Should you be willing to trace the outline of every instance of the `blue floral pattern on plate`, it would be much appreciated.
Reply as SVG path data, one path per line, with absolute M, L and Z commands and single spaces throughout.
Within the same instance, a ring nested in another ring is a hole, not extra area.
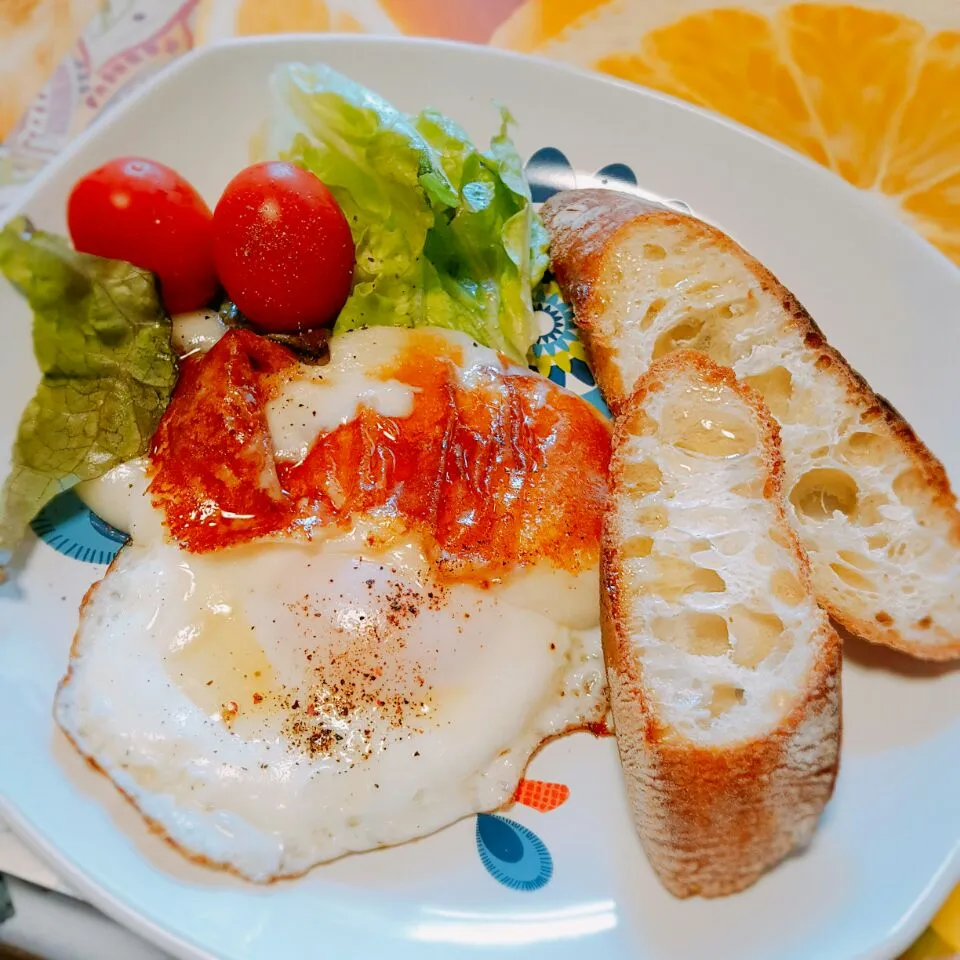
M 566 156 L 556 147 L 548 146 L 538 150 L 530 157 L 525 166 L 525 171 L 530 185 L 532 198 L 535 203 L 545 202 L 552 195 L 563 190 L 594 186 L 629 190 L 638 186 L 636 175 L 630 167 L 623 163 L 611 163 L 598 170 L 592 175 L 576 171 Z
M 532 830 L 514 821 L 495 814 L 479 814 L 476 823 L 476 841 L 478 853 L 487 871 L 502 884 L 513 889 L 523 891 L 534 891 L 546 885 L 553 875 L 553 860 L 545 844 Z
M 58 495 L 45 506 L 31 523 L 34 533 L 47 544 L 65 556 L 95 564 L 108 564 L 113 560 L 120 548 L 128 539 L 127 535 L 108 524 L 90 510 L 72 489 Z
M 541 337 L 533 344 L 531 367 L 554 382 L 580 395 L 606 416 L 610 416 L 608 409 L 600 394 L 588 365 L 585 351 L 577 333 L 571 308 L 564 300 L 555 281 L 547 277 L 534 294 L 534 313 L 540 323 Z

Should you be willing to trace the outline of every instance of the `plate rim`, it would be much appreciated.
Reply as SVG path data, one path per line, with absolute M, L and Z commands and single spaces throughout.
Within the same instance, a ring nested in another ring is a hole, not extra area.
M 4 211 L 3 224 L 19 214 L 82 149 L 105 129 L 136 108 L 142 99 L 180 73 L 192 69 L 198 61 L 224 56 L 249 48 L 311 44 L 319 51 L 332 46 L 420 47 L 429 50 L 458 50 L 465 56 L 524 63 L 543 70 L 572 76 L 598 87 L 626 90 L 630 95 L 656 101 L 696 116 L 698 123 L 712 123 L 775 152 L 820 179 L 826 189 L 839 190 L 846 203 L 858 203 L 900 235 L 901 242 L 910 244 L 960 290 L 960 272 L 950 259 L 880 203 L 872 193 L 854 187 L 832 171 L 790 147 L 729 118 L 670 95 L 580 67 L 537 56 L 496 47 L 441 38 L 375 35 L 285 33 L 258 37 L 232 37 L 194 48 L 166 65 L 80 133 L 17 194 L 13 203 Z M 60 852 L 13 802 L 0 792 L 0 814 L 13 833 L 85 901 L 151 943 L 185 960 L 218 960 L 218 956 L 181 934 L 142 914 L 86 876 L 82 868 Z M 960 883 L 960 835 L 936 874 L 931 878 L 902 917 L 883 938 L 849 960 L 882 960 L 907 948 L 921 934 L 953 888 Z
M 784 143 L 721 114 L 666 93 L 606 74 L 541 56 L 482 44 L 436 37 L 347 34 L 325 34 L 279 33 L 260 36 L 222 38 L 190 50 L 166 65 L 84 129 L 28 183 L 4 212 L 4 223 L 21 210 L 97 132 L 131 110 L 154 89 L 202 59 L 218 57 L 237 49 L 311 43 L 317 46 L 398 46 L 461 51 L 464 55 L 538 65 L 539 69 L 577 77 L 582 81 L 625 91 L 632 95 L 663 103 L 753 141 L 803 167 L 809 175 L 818 177 L 827 189 L 839 189 L 848 202 L 855 202 L 867 209 L 872 217 L 880 217 L 906 241 L 937 263 L 945 275 L 960 279 L 960 269 L 942 252 L 880 202 L 875 192 L 855 187 L 836 173 Z

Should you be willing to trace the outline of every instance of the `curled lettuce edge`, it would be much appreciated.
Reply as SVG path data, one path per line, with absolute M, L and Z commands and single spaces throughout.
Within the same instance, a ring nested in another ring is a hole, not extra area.
M 102 476 L 116 465 L 145 453 L 177 382 L 177 362 L 171 343 L 171 321 L 162 306 L 153 274 L 125 262 L 74 252 L 65 239 L 36 229 L 25 216 L 11 220 L 0 232 L 0 270 L 29 303 L 33 313 L 33 345 L 42 378 L 21 416 L 11 456 L 11 468 L 0 492 L 0 562 L 19 545 L 31 520 L 54 496 L 82 481 Z
M 296 162 L 318 176 L 332 190 L 351 224 L 358 256 L 354 288 L 335 326 L 335 333 L 378 324 L 401 326 L 431 325 L 459 330 L 518 362 L 526 362 L 538 334 L 531 294 L 548 267 L 546 231 L 533 205 L 521 158 L 508 134 L 515 121 L 506 108 L 497 104 L 501 121 L 487 151 L 480 151 L 456 122 L 435 110 L 427 109 L 414 116 L 404 114 L 377 94 L 324 65 L 309 66 L 299 63 L 278 66 L 270 77 L 271 117 L 257 147 L 268 155 Z

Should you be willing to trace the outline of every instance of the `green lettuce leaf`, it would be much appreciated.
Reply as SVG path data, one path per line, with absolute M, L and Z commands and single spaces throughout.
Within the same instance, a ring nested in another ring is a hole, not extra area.
M 12 454 L 12 468 L 0 495 L 0 550 L 12 550 L 21 539 L 30 520 L 55 495 L 80 481 L 99 477 L 121 462 L 145 453 L 177 380 L 177 365 L 170 341 L 171 323 L 160 303 L 153 275 L 130 264 L 77 253 L 61 238 L 35 229 L 21 216 L 0 231 L 0 271 L 27 299 L 33 311 L 33 345 L 43 378 L 22 416 Z
M 545 229 L 533 208 L 520 157 L 509 137 L 510 114 L 501 108 L 502 124 L 487 153 L 479 151 L 464 131 L 449 118 L 431 109 L 409 117 L 367 89 L 326 67 L 290 64 L 279 67 L 270 79 L 273 103 L 265 144 L 267 153 L 297 162 L 317 175 L 331 189 L 350 221 L 357 253 L 354 288 L 334 328 L 339 332 L 369 325 L 438 326 L 459 330 L 522 363 L 537 334 L 530 294 L 547 266 Z

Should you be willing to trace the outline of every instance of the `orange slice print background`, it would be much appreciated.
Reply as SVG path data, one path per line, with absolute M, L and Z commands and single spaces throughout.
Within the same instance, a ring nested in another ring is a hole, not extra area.
M 198 21 L 198 42 L 208 42 L 230 36 L 245 36 L 291 32 L 359 32 L 441 37 L 477 43 L 487 43 L 497 27 L 522 5 L 523 0 L 202 0 Z
M 375 0 L 201 0 L 197 16 L 197 34 L 196 41 L 198 45 L 236 36 L 251 36 L 286 33 L 323 33 L 327 32 L 354 33 L 362 32 L 395 34 L 399 32 L 388 15 Z
M 381 6 L 391 17 L 401 32 L 408 35 L 443 37 L 484 44 L 489 41 L 495 29 L 510 15 L 522 5 L 522 0 L 420 0 L 380 0 Z
M 828 167 L 859 188 L 877 193 L 903 219 L 960 266 L 960 4 L 954 0 L 862 0 L 857 5 L 819 0 L 796 3 L 756 0 L 729 3 L 701 0 L 527 0 L 494 32 L 494 44 L 560 59 L 651 87 L 723 114 L 785 144 Z
M 362 32 L 447 37 L 538 54 L 596 70 L 670 94 L 729 117 L 779 141 L 831 169 L 857 187 L 870 191 L 960 266 L 960 36 L 960 0 L 860 0 L 856 4 L 823 0 L 731 0 L 428 0 L 252 0 L 202 0 L 197 37 L 202 42 L 226 36 L 284 32 Z

